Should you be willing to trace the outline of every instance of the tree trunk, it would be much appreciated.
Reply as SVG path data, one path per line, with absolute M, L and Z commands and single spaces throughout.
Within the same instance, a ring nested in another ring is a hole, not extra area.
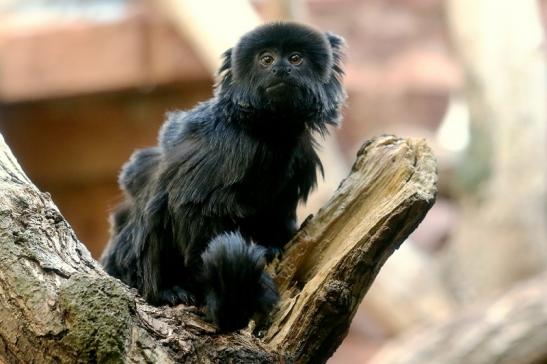
M 467 187 L 460 226 L 455 235 L 448 259 L 450 283 L 462 304 L 493 297 L 509 288 L 517 281 L 531 277 L 547 267 L 547 212 L 545 208 L 547 197 L 547 114 L 546 102 L 547 96 L 544 36 L 537 1 L 529 0 L 449 0 L 447 4 L 447 13 L 456 51 L 461 60 L 466 76 L 465 90 L 471 113 L 471 146 L 461 172 Z
M 454 364 L 538 364 L 547 362 L 547 275 L 543 274 L 536 278 L 517 287 L 489 305 L 471 308 L 442 324 L 424 329 L 418 333 L 412 333 L 387 345 L 371 360 L 370 364 L 416 364 L 431 363 Z
M 288 247 L 281 261 L 271 267 L 279 287 L 281 301 L 261 339 L 246 330 L 225 335 L 216 334 L 213 326 L 201 320 L 193 307 L 153 307 L 146 304 L 133 290 L 106 274 L 78 240 L 47 194 L 39 191 L 25 175 L 0 136 L 0 358 L 8 363 L 93 362 L 207 363 L 211 362 L 256 363 L 303 362 L 323 363 L 336 349 L 344 337 L 358 305 L 384 262 L 424 217 L 434 201 L 436 189 L 436 165 L 430 150 L 423 141 L 405 140 L 387 136 L 367 142 L 361 149 L 351 174 L 341 185 L 335 195 L 315 217 L 308 220 Z

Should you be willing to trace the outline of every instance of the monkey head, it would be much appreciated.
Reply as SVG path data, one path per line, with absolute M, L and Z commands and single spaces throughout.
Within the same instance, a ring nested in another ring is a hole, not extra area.
M 225 52 L 223 64 L 220 70 L 221 79 L 217 89 L 217 97 L 228 99 L 240 106 L 252 110 L 302 116 L 304 121 L 307 116 L 312 128 L 323 129 L 325 123 L 337 123 L 340 118 L 340 110 L 346 96 L 341 84 L 342 70 L 341 66 L 344 44 L 343 39 L 331 33 L 323 33 L 307 26 L 294 23 L 273 23 L 261 26 L 243 36 L 235 47 Z

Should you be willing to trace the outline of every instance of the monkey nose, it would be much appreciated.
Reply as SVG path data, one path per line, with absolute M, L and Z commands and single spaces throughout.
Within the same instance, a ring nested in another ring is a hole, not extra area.
M 286 75 L 290 74 L 291 70 L 292 69 L 288 66 L 283 66 L 279 65 L 281 66 L 276 66 L 272 68 L 272 73 L 275 75 Z

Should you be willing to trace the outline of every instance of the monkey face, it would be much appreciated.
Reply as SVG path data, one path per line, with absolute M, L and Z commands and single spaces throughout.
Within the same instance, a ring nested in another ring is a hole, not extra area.
M 309 93 L 308 88 L 319 81 L 315 79 L 317 74 L 311 70 L 311 66 L 312 62 L 309 55 L 297 50 L 287 50 L 281 48 L 270 48 L 257 52 L 254 63 L 252 66 L 252 72 L 256 75 L 253 80 L 247 80 L 244 82 L 255 82 L 257 92 L 264 103 L 274 107 L 289 107 L 302 101 Z
M 236 46 L 225 53 L 224 63 L 220 70 L 224 75 L 219 86 L 219 95 L 231 98 L 236 103 L 253 109 L 289 112 L 299 112 L 303 114 L 330 114 L 324 122 L 336 122 L 337 116 L 333 117 L 345 99 L 345 94 L 340 83 L 342 73 L 341 64 L 343 40 L 335 35 L 323 33 L 306 26 L 292 23 L 275 23 L 262 26 L 245 35 Z
M 260 27 L 244 36 L 234 49 L 231 56 L 232 66 L 233 82 L 250 101 L 250 105 L 276 109 L 283 109 L 308 106 L 327 81 L 331 74 L 333 58 L 331 48 L 325 35 L 310 28 L 295 24 L 286 24 L 278 23 Z

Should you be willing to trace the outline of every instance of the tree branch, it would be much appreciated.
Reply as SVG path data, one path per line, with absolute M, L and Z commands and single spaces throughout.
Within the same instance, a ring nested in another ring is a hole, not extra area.
M 488 305 L 476 306 L 468 309 L 445 322 L 405 336 L 386 345 L 372 360 L 370 364 L 411 364 L 432 363 L 455 364 L 463 363 L 470 364 L 496 363 L 501 364 L 534 364 L 545 363 L 547 359 L 547 336 L 544 331 L 547 326 L 547 274 L 544 273 L 533 279 L 521 284 Z
M 335 195 L 299 233 L 292 241 L 277 271 L 277 282 L 283 299 L 281 307 L 266 338 L 269 344 L 292 354 L 297 361 L 319 363 L 332 355 L 343 339 L 359 304 L 384 262 L 421 221 L 434 201 L 436 184 L 436 164 L 430 150 L 423 141 L 407 141 L 393 137 L 382 137 L 365 144 L 360 150 L 351 174 L 340 186 Z
M 424 217 L 434 200 L 436 188 L 435 162 L 429 149 L 423 141 L 404 140 L 389 136 L 376 139 L 364 145 L 350 175 L 341 185 L 335 195 L 317 215 L 308 221 L 289 246 L 286 253 L 274 269 L 282 300 L 262 341 L 247 330 L 227 335 L 217 335 L 213 326 L 202 321 L 193 308 L 181 306 L 168 308 L 149 306 L 124 284 L 106 275 L 78 240 L 47 194 L 41 192 L 29 181 L 0 137 L 0 342 L 0 358 L 8 362 L 117 362 L 185 362 L 189 363 L 224 362 L 263 363 L 288 361 L 321 363 L 326 361 L 343 339 L 358 305 L 383 263 Z

